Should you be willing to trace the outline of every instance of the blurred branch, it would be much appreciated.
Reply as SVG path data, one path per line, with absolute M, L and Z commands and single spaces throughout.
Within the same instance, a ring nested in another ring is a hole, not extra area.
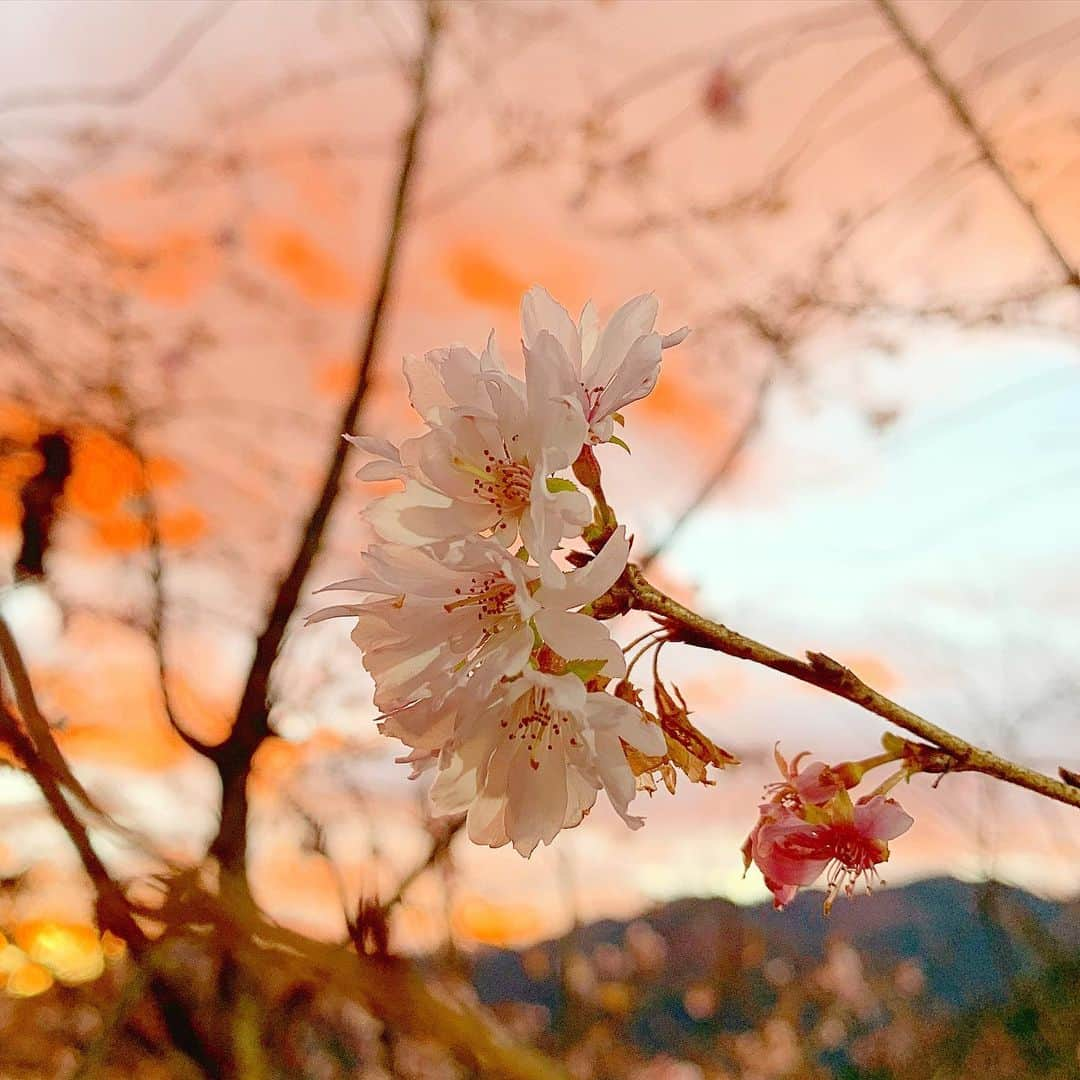
M 72 772 L 53 738 L 50 726 L 38 704 L 26 666 L 16 641 L 5 619 L 0 615 L 0 656 L 10 678 L 18 710 L 37 754 L 59 784 L 68 789 L 85 807 L 101 817 L 106 816 Z
M 781 360 L 789 354 L 789 343 L 782 331 L 766 321 L 760 313 L 747 310 L 744 315 L 760 336 L 773 346 L 773 355 L 766 365 L 754 390 L 750 406 L 738 430 L 696 493 L 680 512 L 667 530 L 645 554 L 640 560 L 641 569 L 646 569 L 669 547 L 695 513 L 702 507 L 729 476 L 763 421 L 766 402 Z
M 131 80 L 112 85 L 76 87 L 26 91 L 0 100 L 0 113 L 29 108 L 74 105 L 97 106 L 121 106 L 133 104 L 144 98 L 164 82 L 177 68 L 207 34 L 216 26 L 232 5 L 232 0 L 220 0 L 220 2 L 208 5 L 174 35 L 141 73 Z
M 86 826 L 68 803 L 50 765 L 21 728 L 17 719 L 4 702 L 0 700 L 0 737 L 11 746 L 42 794 L 53 816 L 71 841 L 93 889 L 95 916 L 99 928 L 113 932 L 126 943 L 136 961 L 144 960 L 153 945 L 135 921 L 126 897 L 92 846 Z M 196 1028 L 190 1013 L 169 983 L 161 975 L 151 975 L 150 989 L 175 1046 L 189 1057 L 210 1080 L 221 1075 L 219 1063 Z
M 164 712 L 173 731 L 190 749 L 211 761 L 215 760 L 216 750 L 188 732 L 180 723 L 175 710 L 169 687 L 164 641 L 165 600 L 164 565 L 159 517 L 156 502 L 147 473 L 147 462 L 137 438 L 135 414 L 131 413 L 128 426 L 127 444 L 137 461 L 139 469 L 139 482 L 135 500 L 138 513 L 147 531 L 147 550 L 149 562 L 149 580 L 151 591 L 151 604 L 147 632 L 154 652 Z
M 247 842 L 247 783 L 256 751 L 271 734 L 268 717 L 270 674 L 290 620 L 298 605 L 301 589 L 320 550 L 334 505 L 339 495 L 348 446 L 339 433 L 328 463 L 318 498 L 303 529 L 300 542 L 289 569 L 279 583 L 265 627 L 260 634 L 230 736 L 213 751 L 222 783 L 221 825 L 209 850 L 227 871 L 243 879 Z M 365 329 L 358 350 L 357 378 L 336 429 L 340 434 L 354 431 L 368 385 L 393 287 L 399 248 L 406 226 L 408 202 L 422 134 L 428 114 L 430 74 L 440 27 L 439 9 L 433 1 L 426 4 L 426 29 L 422 49 L 416 64 L 414 107 L 411 122 L 403 141 L 402 154 L 381 268 Z
M 445 821 L 434 822 L 433 827 L 438 830 L 432 837 L 430 848 L 424 859 L 419 862 L 402 878 L 394 892 L 382 905 L 384 914 L 388 914 L 403 898 L 412 885 L 425 873 L 439 862 L 447 853 L 454 839 L 464 826 L 466 821 L 465 814 Z
M 146 946 L 147 940 L 134 920 L 124 895 L 91 845 L 86 827 L 64 797 L 60 782 L 54 777 L 52 765 L 38 749 L 33 740 L 23 732 L 16 717 L 4 702 L 0 701 L 0 737 L 11 746 L 44 797 L 53 815 L 69 837 L 95 890 L 95 908 L 100 927 L 117 934 L 136 950 Z
M 904 46 L 922 67 L 927 78 L 947 105 L 960 126 L 966 130 L 978 149 L 982 159 L 1023 212 L 1040 235 L 1045 246 L 1063 272 L 1065 284 L 1080 290 L 1080 272 L 1071 262 L 1060 246 L 1036 206 L 1019 189 L 985 131 L 977 121 L 958 86 L 947 77 L 926 45 L 919 40 L 892 0 L 872 0 Z
M 1080 789 L 975 746 L 889 699 L 867 685 L 849 669 L 822 653 L 808 652 L 806 661 L 799 660 L 699 615 L 657 589 L 647 581 L 638 567 L 630 565 L 624 578 L 625 600 L 630 608 L 649 612 L 665 620 L 672 629 L 672 640 L 714 650 L 768 667 L 852 702 L 943 750 L 951 760 L 948 768 L 939 771 L 974 771 L 1006 781 L 1068 805 L 1080 808 Z
M 201 893 L 191 897 L 180 913 L 197 923 L 211 922 L 236 941 L 237 949 L 256 969 L 267 962 L 267 947 L 277 967 L 305 980 L 317 978 L 322 986 L 332 986 L 353 999 L 393 1030 L 440 1042 L 460 1060 L 478 1069 L 481 1075 L 506 1080 L 568 1080 L 569 1075 L 561 1065 L 529 1046 L 516 1042 L 485 1010 L 450 995 L 445 986 L 429 985 L 431 977 L 394 958 L 358 955 L 333 944 L 318 942 L 265 920 L 242 906 L 231 906 L 228 896 L 212 897 Z

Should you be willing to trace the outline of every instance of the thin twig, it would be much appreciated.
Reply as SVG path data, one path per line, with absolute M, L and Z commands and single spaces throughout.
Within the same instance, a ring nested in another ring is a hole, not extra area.
M 965 129 L 977 147 L 982 159 L 1040 235 L 1044 245 L 1063 272 L 1065 284 L 1080 290 L 1080 272 L 1064 252 L 1034 203 L 1022 193 L 986 133 L 973 114 L 957 84 L 946 75 L 927 46 L 916 37 L 911 27 L 892 0 L 872 0 L 907 50 L 921 66 L 927 78 L 948 106 L 959 125 Z
M 137 511 L 147 532 L 148 575 L 151 592 L 151 603 L 147 630 L 155 656 L 163 710 L 174 733 L 192 750 L 211 761 L 215 759 L 215 748 L 203 742 L 185 729 L 179 721 L 169 687 L 164 638 L 164 627 L 166 598 L 164 576 L 165 572 L 159 516 L 155 497 L 149 481 L 147 462 L 137 438 L 136 422 L 132 414 L 127 431 L 127 444 L 138 463 L 139 479 L 135 500 Z
M 178 67 L 201 41 L 218 23 L 232 5 L 232 0 L 223 0 L 219 3 L 209 5 L 175 34 L 142 72 L 131 80 L 110 85 L 84 86 L 25 91 L 0 100 L 0 113 L 45 106 L 123 106 L 135 104 L 161 85 Z
M 666 531 L 640 559 L 641 569 L 647 569 L 674 541 L 689 521 L 727 479 L 761 425 L 764 418 L 766 404 L 778 365 L 775 359 L 768 362 L 755 388 L 750 408 L 744 417 L 740 427 L 694 495 L 679 513 Z
M 465 815 L 461 815 L 446 822 L 439 823 L 438 827 L 439 831 L 433 836 L 427 855 L 410 870 L 399 882 L 394 892 L 382 905 L 384 915 L 388 915 L 393 908 L 399 903 L 410 888 L 425 872 L 434 866 L 446 855 L 453 840 L 464 826 L 466 821 Z
M 954 760 L 950 771 L 975 771 L 1000 779 L 1080 809 L 1080 789 L 975 746 L 884 696 L 866 684 L 849 669 L 822 653 L 808 652 L 806 661 L 799 660 L 730 629 L 691 610 L 665 594 L 648 582 L 638 567 L 630 565 L 624 577 L 629 607 L 650 612 L 667 620 L 676 632 L 675 640 L 714 650 L 768 667 L 852 702 L 945 751 Z

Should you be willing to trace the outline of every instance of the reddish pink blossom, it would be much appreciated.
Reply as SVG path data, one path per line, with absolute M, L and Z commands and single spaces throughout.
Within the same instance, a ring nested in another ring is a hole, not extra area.
M 869 880 L 877 877 L 876 867 L 889 858 L 888 841 L 905 833 L 914 821 L 895 800 L 876 795 L 863 802 L 853 804 L 846 790 L 842 788 L 824 804 L 800 803 L 794 799 L 767 802 L 761 806 L 759 819 L 743 848 L 747 868 L 752 861 L 759 867 L 774 898 L 775 907 L 781 908 L 791 901 L 799 888 L 813 883 L 823 872 L 828 871 L 828 890 L 825 907 L 827 913 L 842 888 L 850 896 L 859 877 Z

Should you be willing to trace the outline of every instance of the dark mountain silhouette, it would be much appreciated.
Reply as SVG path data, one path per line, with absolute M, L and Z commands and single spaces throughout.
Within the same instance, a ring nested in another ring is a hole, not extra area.
M 797 979 L 824 961 L 830 943 L 845 942 L 856 948 L 867 973 L 891 971 L 904 960 L 916 961 L 925 980 L 922 998 L 925 1012 L 943 1019 L 1006 1002 L 1016 980 L 1034 971 L 1049 950 L 1070 954 L 1080 949 L 1080 899 L 1060 903 L 1043 900 L 1019 889 L 996 884 L 968 884 L 952 879 L 932 879 L 837 903 L 828 917 L 823 916 L 820 893 L 803 893 L 782 913 L 767 904 L 741 908 L 724 899 L 681 899 L 656 908 L 639 918 L 663 938 L 667 948 L 661 967 L 646 975 L 635 975 L 638 991 L 626 1030 L 643 1051 L 675 1050 L 688 1039 L 714 1031 L 746 1031 L 771 1007 L 775 993 L 763 973 L 771 960 L 784 964 Z M 521 952 L 487 948 L 474 958 L 473 980 L 482 1002 L 494 1005 L 509 1002 L 546 1007 L 556 1028 L 568 1013 L 560 968 L 569 955 L 594 956 L 605 946 L 624 947 L 629 922 L 605 920 L 577 928 L 566 937 Z M 683 996 L 687 987 L 704 980 L 720 990 L 717 1008 L 705 1023 L 688 1016 Z M 749 947 L 756 959 L 751 965 L 744 962 Z

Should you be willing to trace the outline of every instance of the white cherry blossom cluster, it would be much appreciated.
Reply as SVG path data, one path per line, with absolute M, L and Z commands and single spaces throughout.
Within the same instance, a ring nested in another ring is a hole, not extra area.
M 401 480 L 401 489 L 373 501 L 364 513 L 379 540 L 361 555 L 362 575 L 327 587 L 362 593 L 360 601 L 319 610 L 311 621 L 340 616 L 356 618 L 352 637 L 374 682 L 381 731 L 408 745 L 415 775 L 432 768 L 431 811 L 438 816 L 466 813 L 470 839 L 494 847 L 511 843 L 523 856 L 583 820 L 601 789 L 630 828 L 643 824 L 627 810 L 642 770 L 666 759 L 668 741 L 657 718 L 642 710 L 635 693 L 612 694 L 610 684 L 626 675 L 626 662 L 606 623 L 589 614 L 589 605 L 609 591 L 625 570 L 630 544 L 623 527 L 610 526 L 606 542 L 567 561 L 568 549 L 599 517 L 588 496 L 572 478 L 575 462 L 594 461 L 593 446 L 620 441 L 614 434 L 623 407 L 646 396 L 657 382 L 663 349 L 681 343 L 688 330 L 663 336 L 654 331 L 658 304 L 651 294 L 631 299 L 601 328 L 591 301 L 576 322 L 543 288 L 533 287 L 522 300 L 524 380 L 508 371 L 492 334 L 480 356 L 458 344 L 403 361 L 412 405 L 427 429 L 399 446 L 373 436 L 349 438 L 373 459 L 358 474 L 363 480 Z

